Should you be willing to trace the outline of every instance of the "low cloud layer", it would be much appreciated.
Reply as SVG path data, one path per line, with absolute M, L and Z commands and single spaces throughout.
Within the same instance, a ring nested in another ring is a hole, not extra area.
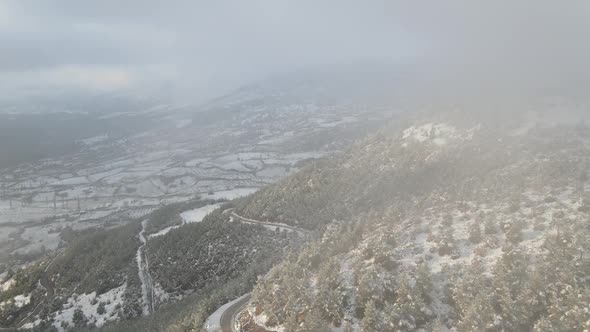
M 0 42 L 3 46 L 0 61 L 0 99 L 7 100 L 41 94 L 93 92 L 123 92 L 149 96 L 155 92 L 181 100 L 200 101 L 254 80 L 308 66 L 361 61 L 374 61 L 415 66 L 422 74 L 425 89 L 446 94 L 498 94 L 550 90 L 580 90 L 590 74 L 590 46 L 585 40 L 590 32 L 590 3 L 582 0 L 560 2 L 547 0 L 487 1 L 448 0 L 444 1 L 260 0 L 181 1 L 169 2 L 150 0 L 106 1 L 44 0 L 7 0 L 0 3 Z

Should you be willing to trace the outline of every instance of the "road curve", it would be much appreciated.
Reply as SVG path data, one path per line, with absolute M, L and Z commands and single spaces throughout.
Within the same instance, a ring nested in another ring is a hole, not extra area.
M 243 296 L 229 306 L 223 305 L 228 307 L 220 314 L 219 322 L 214 322 L 213 327 L 207 327 L 209 332 L 238 332 L 235 328 L 237 315 L 246 307 L 251 298 L 250 293 L 243 295 Z M 234 212 L 233 213 L 233 208 L 223 211 L 223 213 L 229 212 L 232 218 L 241 222 L 252 224 L 258 224 L 264 226 L 278 227 L 279 229 L 283 229 L 289 231 L 293 231 L 302 236 L 311 234 L 310 231 L 283 224 L 277 223 L 266 222 L 243 217 Z M 216 315 L 217 312 L 223 308 L 223 306 L 210 316 L 210 318 Z
M 279 223 L 267 222 L 257 220 L 244 217 L 243 217 L 232 211 L 231 214 L 232 217 L 244 223 L 257 224 L 264 226 L 276 227 L 283 230 L 291 231 L 295 232 L 300 235 L 306 235 L 311 234 L 311 232 L 307 230 L 299 228 L 294 227 L 289 225 Z
M 18 328 L 13 328 L 12 330 L 16 331 L 17 329 L 22 327 L 29 319 L 36 316 L 40 312 L 42 304 L 47 302 L 53 298 L 55 293 L 54 287 L 52 282 L 47 274 L 48 268 L 52 265 L 56 258 L 60 256 L 64 252 L 62 251 L 57 253 L 57 254 L 48 264 L 43 271 L 40 278 L 39 283 L 46 291 L 44 299 L 37 304 L 34 309 L 17 324 Z M 0 329 L 1 330 L 11 330 L 9 329 Z
M 227 308 L 222 314 L 220 320 L 220 326 L 222 332 L 238 332 L 235 328 L 235 321 L 237 316 L 246 306 L 250 300 L 251 296 L 248 294 Z

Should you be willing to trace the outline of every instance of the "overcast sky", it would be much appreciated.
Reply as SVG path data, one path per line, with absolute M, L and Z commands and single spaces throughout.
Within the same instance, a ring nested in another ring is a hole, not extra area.
M 589 73 L 590 2 L 582 0 L 555 1 L 547 0 L 446 1 L 348 0 L 222 0 L 199 1 L 111 0 L 90 1 L 68 0 L 2 0 L 0 6 L 0 99 L 8 99 L 37 94 L 127 92 L 146 94 L 162 91 L 180 99 L 199 101 L 266 76 L 312 65 L 366 61 L 401 63 L 419 63 L 434 73 L 439 81 L 473 81 L 529 85 L 541 82 L 575 80 Z

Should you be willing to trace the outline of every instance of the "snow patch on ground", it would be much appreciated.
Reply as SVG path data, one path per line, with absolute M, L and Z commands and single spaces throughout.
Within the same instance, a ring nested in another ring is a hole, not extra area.
M 161 286 L 158 282 L 154 282 L 154 293 L 155 307 L 157 307 L 162 303 L 168 302 L 171 298 L 171 294 L 167 293 Z
M 19 308 L 21 307 L 29 304 L 31 299 L 31 294 L 30 294 L 26 296 L 22 294 L 14 297 L 14 302 L 16 307 Z
M 79 142 L 80 142 L 85 145 L 91 145 L 102 142 L 108 139 L 109 138 L 108 134 L 102 134 L 104 135 L 96 136 L 80 140 Z
M 512 133 L 513 136 L 523 136 L 527 134 L 538 125 L 537 119 L 532 117 L 529 117 L 523 124 Z
M 29 304 L 31 300 L 31 294 L 25 296 L 24 294 L 21 294 L 16 296 L 11 299 L 0 302 L 0 308 L 2 308 L 7 305 L 11 303 L 13 303 L 16 308 L 20 308 L 24 306 Z
M 22 234 L 20 235 L 22 239 L 29 241 L 30 243 L 14 251 L 16 253 L 42 252 L 48 250 L 53 250 L 57 248 L 61 240 L 60 233 L 52 231 L 52 227 L 46 227 L 42 226 L 40 227 L 30 227 L 26 228 Z
M 253 320 L 255 324 L 256 325 L 262 328 L 266 331 L 275 332 L 290 332 L 285 330 L 284 326 L 280 325 L 275 326 L 271 327 L 266 326 L 266 323 L 268 319 L 268 317 L 263 313 L 259 315 L 256 315 L 254 311 L 255 308 L 249 306 L 248 311 Z
M 53 182 L 49 185 L 56 186 L 70 186 L 75 185 L 88 184 L 89 182 L 88 178 L 84 177 L 73 177 L 65 179 L 64 179 L 60 181 Z
M 171 231 L 172 230 L 177 228 L 181 226 L 179 225 L 175 225 L 177 226 L 170 226 L 163 229 L 155 233 L 149 235 L 148 238 L 151 238 L 164 235 Z
M 256 173 L 257 176 L 263 178 L 277 178 L 283 176 L 287 173 L 284 167 L 268 167 Z
M 189 126 L 194 121 L 191 119 L 184 119 L 177 121 L 175 126 L 179 129 L 182 128 Z
M 211 158 L 196 158 L 186 162 L 185 165 L 185 166 L 190 167 L 194 167 L 200 164 L 209 160 Z
M 124 168 L 114 168 L 116 169 L 109 170 L 104 172 L 98 173 L 93 174 L 88 176 L 88 179 L 90 179 L 90 181 L 97 181 L 102 179 L 116 174 L 124 170 Z
M 186 211 L 181 213 L 180 215 L 182 219 L 185 224 L 187 223 L 198 222 L 202 221 L 204 217 L 215 210 L 221 206 L 219 202 L 218 204 L 212 204 L 208 205 L 195 209 Z
M 65 330 L 62 326 L 62 321 L 73 326 L 72 320 L 76 309 L 80 309 L 89 322 L 95 324 L 98 328 L 108 321 L 118 320 L 118 305 L 123 303 L 123 297 L 126 287 L 126 283 L 121 286 L 113 289 L 103 294 L 97 296 L 95 292 L 79 295 L 75 295 L 69 298 L 63 309 L 58 312 L 54 318 L 54 325 L 60 332 Z M 97 313 L 98 307 L 100 303 L 104 303 L 105 313 L 101 315 Z
M 217 199 L 221 199 L 232 200 L 241 197 L 249 195 L 257 191 L 260 188 L 238 188 L 234 189 L 221 191 L 217 191 L 211 195 L 203 195 L 203 198 L 211 199 L 215 200 Z
M 13 278 L 10 279 L 4 282 L 0 285 L 0 290 L 4 292 L 9 290 L 16 282 L 17 281 Z
M 474 131 L 479 128 L 477 126 L 466 131 L 462 131 L 451 125 L 444 123 L 435 124 L 433 123 L 427 123 L 420 126 L 413 126 L 403 130 L 402 139 L 407 140 L 411 139 L 418 142 L 423 142 L 430 141 L 439 146 L 447 144 L 451 140 L 455 140 L 459 139 L 464 140 L 468 140 L 472 139 Z
M 205 216 L 212 212 L 221 206 L 221 202 L 216 204 L 212 204 L 204 206 L 203 207 L 183 212 L 180 215 L 182 219 L 184 224 L 195 222 L 199 222 L 203 220 Z M 163 229 L 155 233 L 149 235 L 148 238 L 151 238 L 164 235 L 174 229 L 181 227 L 183 225 L 176 225 L 174 226 L 170 226 Z
M 339 126 L 351 123 L 357 122 L 357 118 L 353 116 L 347 116 L 345 117 L 344 117 L 340 120 L 327 123 L 320 123 L 319 126 L 325 128 L 330 128 Z

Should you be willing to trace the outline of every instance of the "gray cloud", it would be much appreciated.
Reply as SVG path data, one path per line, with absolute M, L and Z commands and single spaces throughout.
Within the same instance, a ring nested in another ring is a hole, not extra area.
M 425 78 L 424 87 L 430 90 L 477 93 L 486 90 L 517 92 L 526 88 L 532 90 L 578 83 L 588 78 L 590 49 L 585 39 L 590 31 L 590 4 L 582 0 L 559 2 L 547 0 L 485 1 L 450 0 L 434 1 L 273 0 L 161 1 L 152 0 L 92 1 L 6 0 L 0 3 L 0 41 L 2 48 L 0 59 L 0 98 L 55 91 L 127 91 L 139 94 L 165 90 L 170 95 L 184 99 L 201 100 L 250 81 L 273 74 L 313 65 L 366 61 L 416 64 Z

